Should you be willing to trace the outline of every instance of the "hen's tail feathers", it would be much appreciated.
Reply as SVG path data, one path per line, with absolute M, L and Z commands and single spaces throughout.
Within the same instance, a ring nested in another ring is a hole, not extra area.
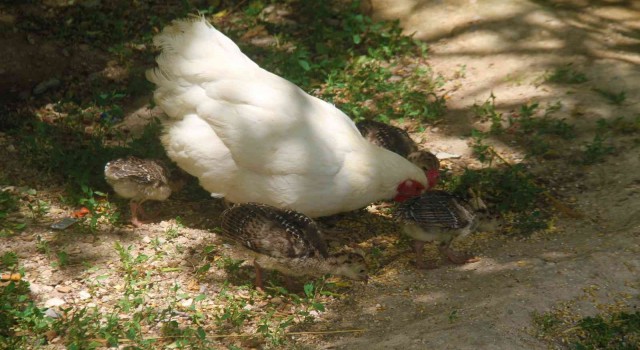
M 166 83 L 182 81 L 186 80 L 191 83 L 195 83 L 211 81 L 233 68 L 245 69 L 257 65 L 241 52 L 238 46 L 230 39 L 216 29 L 202 17 L 176 20 L 170 25 L 164 28 L 160 34 L 154 37 L 154 45 L 161 49 L 161 53 L 156 59 L 158 67 L 147 71 L 146 76 L 148 80 L 161 87 Z

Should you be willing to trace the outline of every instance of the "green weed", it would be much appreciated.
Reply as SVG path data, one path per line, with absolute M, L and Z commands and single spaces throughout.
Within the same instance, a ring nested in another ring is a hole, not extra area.
M 14 213 L 18 212 L 19 208 L 19 198 L 10 191 L 8 190 L 0 190 L 0 237 L 9 236 L 14 234 L 22 230 L 26 227 L 26 223 L 21 220 L 17 221 L 15 220 L 10 220 L 10 216 Z
M 552 118 L 551 115 L 562 108 L 560 102 L 551 104 L 542 110 L 537 102 L 521 105 L 517 111 L 509 114 L 505 120 L 504 115 L 495 108 L 495 97 L 492 93 L 489 98 L 481 105 L 474 104 L 473 109 L 475 116 L 492 123 L 488 134 L 512 139 L 524 147 L 530 156 L 546 156 L 555 152 L 551 146 L 553 139 L 571 140 L 576 137 L 574 126 L 561 119 Z M 471 133 L 474 140 L 473 148 L 475 156 L 483 162 L 487 161 L 486 148 L 482 141 L 487 137 L 481 131 L 475 130 Z
M 55 263 L 56 267 L 63 268 L 69 265 L 69 254 L 62 250 L 56 253 L 57 257 L 57 262 Z
M 50 246 L 48 241 L 42 238 L 42 236 L 38 235 L 37 234 L 36 241 L 36 251 L 41 254 L 49 255 L 51 250 Z
M 604 161 L 605 156 L 612 154 L 615 150 L 610 141 L 610 133 L 611 135 L 610 127 L 606 120 L 602 119 L 597 121 L 596 132 L 592 141 L 586 144 L 582 156 L 582 164 L 593 164 Z
M 218 298 L 224 302 L 224 306 L 219 314 L 214 315 L 218 327 L 227 328 L 232 328 L 237 329 L 243 325 L 246 320 L 250 317 L 250 312 L 246 309 L 247 303 L 246 299 L 242 298 L 238 298 L 235 294 L 229 292 L 227 288 L 223 288 L 218 295 Z
M 176 223 L 175 225 L 170 225 L 166 230 L 165 234 L 168 240 L 169 239 L 173 239 L 179 236 L 182 229 L 184 229 L 184 226 L 182 222 L 182 218 L 178 215 L 175 219 Z
M 115 224 L 119 219 L 119 213 L 112 208 L 110 202 L 106 201 L 106 194 L 102 192 L 93 190 L 87 186 L 83 185 L 81 187 L 84 196 L 78 200 L 79 204 L 85 206 L 90 211 L 91 215 L 88 216 L 89 227 L 91 231 L 95 231 L 101 218 L 105 218 L 108 223 Z
M 626 350 L 637 349 L 640 345 L 640 311 L 621 311 L 580 318 L 576 320 L 561 316 L 561 311 L 543 313 L 541 314 L 534 314 L 533 319 L 535 325 L 541 335 L 549 340 L 564 343 L 567 348 L 576 350 L 599 349 Z
M 626 99 L 626 92 L 623 91 L 619 92 L 614 92 L 598 88 L 593 88 L 593 90 L 605 98 L 612 104 L 618 105 L 622 105 Z
M 601 133 L 608 131 L 614 134 L 618 134 L 627 135 L 638 133 L 640 132 L 640 114 L 634 118 L 622 117 L 618 117 L 610 121 L 603 119 L 599 120 L 597 130 Z
M 37 347 L 46 344 L 45 332 L 50 328 L 51 319 L 45 317 L 42 309 L 38 308 L 30 296 L 29 283 L 23 280 L 13 281 L 13 280 L 4 285 L 0 285 L 0 348 L 11 349 L 15 349 L 24 348 L 28 346 Z M 6 252 L 0 258 L 0 271 L 22 271 L 17 254 L 13 252 Z
M 0 258 L 0 268 L 4 270 L 5 269 L 14 270 L 17 265 L 18 261 L 18 257 L 16 253 L 14 252 L 8 251 L 3 254 Z
M 564 84 L 579 84 L 588 81 L 587 76 L 583 73 L 572 68 L 570 63 L 569 65 L 563 67 L 557 68 L 550 74 L 545 78 L 545 81 L 553 83 Z
M 487 121 L 491 122 L 491 126 L 490 133 L 495 135 L 499 135 L 503 133 L 504 129 L 502 117 L 502 113 L 498 112 L 496 108 L 495 102 L 496 98 L 492 92 L 487 100 L 481 105 L 475 104 L 472 106 L 472 110 L 475 116 L 479 118 L 483 121 Z
M 469 189 L 471 189 L 481 197 L 489 206 L 491 211 L 499 214 L 506 220 L 505 231 L 520 234 L 529 234 L 536 231 L 546 229 L 550 227 L 551 214 L 540 209 L 543 205 L 544 199 L 543 195 L 544 189 L 537 185 L 523 164 L 517 164 L 510 167 L 486 168 L 479 170 L 466 169 L 462 175 L 449 183 L 449 188 L 457 194 L 464 198 L 468 197 Z

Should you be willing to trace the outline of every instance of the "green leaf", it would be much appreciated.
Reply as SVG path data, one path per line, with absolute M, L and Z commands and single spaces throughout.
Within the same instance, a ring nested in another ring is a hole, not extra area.
M 353 38 L 353 42 L 356 44 L 360 44 L 361 40 L 361 38 L 359 34 L 354 34 L 352 38 Z
M 304 285 L 304 292 L 307 297 L 312 297 L 313 295 L 313 291 L 314 287 L 312 283 L 308 283 Z
M 309 71 L 311 68 L 309 63 L 305 60 L 298 60 L 299 65 L 306 71 Z
M 203 340 L 206 339 L 206 333 L 202 327 L 198 327 L 197 332 L 198 337 Z
M 323 303 L 316 302 L 312 304 L 313 308 L 318 311 L 324 312 L 325 311 L 325 307 Z

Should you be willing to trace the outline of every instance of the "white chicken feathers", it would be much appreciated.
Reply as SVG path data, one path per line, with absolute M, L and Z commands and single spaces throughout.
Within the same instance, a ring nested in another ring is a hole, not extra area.
M 292 83 L 261 68 L 241 52 L 238 46 L 203 19 L 176 20 L 153 39 L 162 52 L 157 59 L 158 67 L 147 72 L 147 78 L 157 86 L 154 96 L 156 102 L 170 118 L 164 122 L 165 131 L 162 142 L 170 158 L 186 171 L 199 178 L 200 184 L 214 195 L 236 203 L 256 202 L 299 211 L 311 217 L 330 215 L 360 208 L 378 200 L 394 198 L 400 183 L 410 179 L 426 186 L 427 182 L 424 172 L 398 155 L 370 144 L 360 134 L 351 120 L 342 112 L 330 104 L 307 94 Z

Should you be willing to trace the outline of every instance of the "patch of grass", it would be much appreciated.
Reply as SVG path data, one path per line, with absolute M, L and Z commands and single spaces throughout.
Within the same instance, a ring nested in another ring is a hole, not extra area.
M 9 349 L 17 349 L 24 348 L 28 346 L 35 347 L 46 344 L 46 339 L 45 332 L 50 329 L 51 319 L 46 318 L 42 309 L 38 308 L 30 296 L 29 283 L 21 279 L 17 281 L 12 280 L 7 283 L 0 284 L 0 348 Z M 17 254 L 13 252 L 5 252 L 0 258 L 0 272 L 11 271 L 9 272 L 22 271 Z M 19 273 L 22 277 L 23 272 Z
M 102 219 L 111 224 L 117 223 L 120 217 L 118 212 L 111 206 L 111 203 L 106 200 L 106 194 L 102 192 L 93 190 L 84 185 L 81 188 L 84 196 L 79 199 L 78 203 L 89 209 L 90 215 L 84 218 L 85 222 L 88 222 L 90 230 L 95 231 Z
M 63 268 L 69 265 L 69 254 L 62 250 L 56 253 L 57 257 L 57 261 L 55 264 L 55 266 L 59 268 Z
M 566 348 L 578 350 L 597 349 L 628 350 L 640 348 L 640 311 L 621 311 L 601 314 L 593 316 L 573 318 L 565 316 L 562 311 L 557 310 L 541 314 L 534 314 L 533 321 L 541 336 L 558 343 L 566 344 Z
M 47 255 L 51 252 L 51 248 L 48 241 L 44 239 L 43 239 L 41 235 L 36 236 L 36 242 L 35 246 L 38 253 Z
M 498 112 L 496 108 L 495 102 L 496 98 L 492 92 L 487 100 L 481 105 L 475 104 L 472 106 L 472 110 L 475 116 L 481 119 L 481 121 L 487 121 L 491 122 L 491 126 L 490 133 L 494 135 L 499 135 L 503 133 L 504 129 L 503 122 L 502 113 Z
M 0 237 L 12 235 L 18 231 L 20 231 L 26 227 L 26 223 L 19 221 L 9 220 L 11 215 L 19 210 L 19 198 L 15 194 L 8 190 L 0 190 Z
M 14 252 L 8 251 L 3 254 L 0 258 L 0 268 L 3 270 L 14 270 L 17 265 L 18 259 L 18 255 Z
M 586 144 L 581 159 L 583 164 L 593 164 L 604 161 L 604 158 L 608 155 L 614 153 L 615 148 L 611 143 L 610 136 L 611 132 L 610 125 L 605 119 L 601 119 L 597 121 L 596 132 L 592 141 Z
M 223 288 L 217 297 L 223 302 L 224 306 L 220 312 L 214 315 L 217 326 L 223 329 L 234 329 L 238 330 L 250 316 L 250 312 L 246 308 L 249 302 L 246 298 L 240 298 L 235 294 L 229 292 L 227 288 Z
M 599 315 L 594 317 L 587 317 L 579 321 L 577 326 L 584 332 L 578 337 L 581 338 L 572 345 L 577 349 L 636 349 L 640 347 L 640 312 L 631 313 L 623 312 L 613 314 L 605 317 Z
M 579 71 L 572 68 L 570 63 L 569 65 L 557 68 L 547 76 L 546 75 L 545 81 L 548 82 L 562 84 L 579 84 L 588 81 L 587 76 L 583 73 Z
M 599 131 L 608 130 L 614 134 L 618 134 L 627 135 L 633 134 L 640 133 L 640 114 L 634 118 L 622 117 L 618 117 L 610 121 L 604 119 L 598 120 L 598 127 Z
M 511 234 L 528 234 L 549 228 L 552 217 L 551 213 L 541 210 L 544 205 L 544 189 L 537 185 L 523 164 L 516 164 L 511 167 L 489 168 L 478 170 L 467 169 L 459 178 L 454 178 L 448 185 L 449 189 L 463 198 L 469 197 L 469 189 L 471 189 L 485 201 L 491 211 L 500 214 L 505 220 L 505 232 Z
M 596 134 L 591 142 L 585 144 L 584 152 L 582 156 L 582 160 L 583 164 L 593 164 L 597 163 L 602 162 L 607 155 L 612 154 L 615 150 L 615 148 L 607 143 L 608 138 L 601 134 Z
M 511 114 L 508 118 L 508 126 L 507 131 L 514 136 L 518 143 L 522 144 L 525 148 L 529 156 L 545 156 L 556 152 L 552 146 L 554 139 L 570 140 L 576 137 L 575 129 L 573 125 L 569 124 L 563 119 L 557 119 L 550 116 L 550 115 L 561 108 L 560 102 L 546 107 L 543 113 L 539 113 L 539 104 L 535 102 L 522 105 L 517 112 Z
M 441 83 L 432 77 L 432 73 L 422 60 L 426 53 L 426 44 L 402 34 L 398 22 L 383 21 L 375 22 L 358 12 L 358 2 L 291 2 L 292 11 L 296 13 L 297 22 L 284 25 L 273 25 L 262 22 L 258 16 L 244 22 L 242 28 L 229 28 L 232 35 L 234 31 L 245 31 L 249 28 L 263 26 L 260 36 L 270 36 L 276 38 L 278 46 L 267 48 L 247 45 L 240 40 L 236 40 L 247 54 L 252 57 L 266 69 L 275 72 L 318 96 L 333 102 L 353 119 L 374 118 L 385 121 L 410 116 L 426 121 L 432 121 L 440 117 L 444 111 L 444 98 L 433 95 L 433 89 Z
M 561 103 L 550 104 L 542 110 L 537 102 L 521 105 L 518 110 L 509 114 L 505 120 L 503 113 L 497 111 L 495 103 L 496 97 L 492 94 L 482 105 L 474 104 L 473 111 L 475 116 L 491 123 L 488 135 L 499 136 L 513 140 L 525 148 L 529 156 L 546 156 L 557 153 L 551 146 L 553 139 L 571 140 L 576 136 L 574 126 L 568 123 L 563 119 L 557 119 L 550 116 L 562 108 Z M 482 155 L 483 153 L 481 141 L 487 136 L 475 129 L 472 134 L 475 141 L 474 152 L 479 159 L 484 162 L 486 157 Z
M 13 195 L 10 191 L 6 190 L 2 190 L 0 193 L 0 219 L 4 219 L 12 212 L 18 210 L 18 200 L 15 195 Z
M 182 222 L 182 218 L 178 215 L 175 219 L 176 224 L 175 225 L 171 225 L 166 229 L 166 233 L 165 234 L 167 239 L 173 239 L 179 236 L 182 229 L 184 229 L 184 226 Z
M 611 91 L 598 88 L 593 88 L 593 90 L 609 101 L 609 103 L 616 105 L 621 105 L 625 102 L 626 98 L 626 92 L 622 91 L 618 92 L 613 92 Z
M 508 119 L 509 129 L 515 129 L 515 132 L 522 136 L 534 134 L 543 135 L 554 135 L 566 140 L 572 139 L 576 136 L 574 126 L 569 124 L 563 119 L 550 118 L 551 114 L 561 109 L 561 102 L 547 106 L 542 115 L 536 116 L 540 106 L 536 101 L 531 103 L 520 106 L 518 112 L 511 114 Z

